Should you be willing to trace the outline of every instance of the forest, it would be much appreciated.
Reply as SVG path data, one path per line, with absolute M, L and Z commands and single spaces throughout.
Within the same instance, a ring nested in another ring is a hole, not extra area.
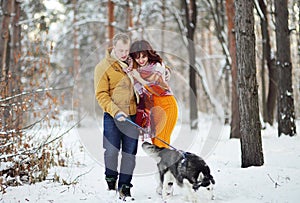
M 170 85 L 179 104 L 180 117 L 177 124 L 186 124 L 193 130 L 198 130 L 203 114 L 230 128 L 228 139 L 239 139 L 241 144 L 241 168 L 264 165 L 261 132 L 269 126 L 276 127 L 278 137 L 287 136 L 292 137 L 297 135 L 296 121 L 300 119 L 300 0 L 182 0 L 103 0 L 99 1 L 69 0 L 1 0 L 0 13 L 0 68 L 0 191 L 4 193 L 8 187 L 47 180 L 50 169 L 55 166 L 68 167 L 67 158 L 72 156 L 72 152 L 64 147 L 63 139 L 71 130 L 80 128 L 85 125 L 83 121 L 88 118 L 99 122 L 103 114 L 95 99 L 93 83 L 94 68 L 104 56 L 114 34 L 122 32 L 130 34 L 131 40 L 147 39 L 158 52 L 171 69 Z

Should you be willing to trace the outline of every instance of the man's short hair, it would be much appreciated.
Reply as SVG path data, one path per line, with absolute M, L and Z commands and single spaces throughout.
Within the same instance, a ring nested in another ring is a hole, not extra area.
M 124 43 L 130 42 L 130 38 L 129 35 L 128 35 L 124 33 L 120 33 L 116 34 L 113 38 L 113 46 L 115 46 L 118 41 L 121 40 L 122 40 L 123 44 Z

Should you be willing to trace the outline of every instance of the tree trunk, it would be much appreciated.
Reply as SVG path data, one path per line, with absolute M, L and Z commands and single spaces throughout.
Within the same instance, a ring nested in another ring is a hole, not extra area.
M 266 89 L 265 72 L 265 68 L 266 50 L 266 44 L 265 46 L 266 40 L 266 36 L 265 29 L 266 25 L 265 18 L 261 18 L 261 23 L 262 41 L 263 42 L 262 45 L 263 49 L 262 53 L 261 66 L 261 88 L 262 108 L 262 112 L 263 122 L 265 123 L 267 120 L 267 116 L 268 116 L 267 112 L 266 93 Z
M 11 38 L 10 34 L 11 20 L 11 16 L 13 16 L 14 9 L 14 5 L 15 1 L 13 0 L 2 1 L 3 14 L 4 13 L 2 21 L 0 36 L 0 45 L 1 77 L 1 86 L 0 90 L 1 95 L 0 96 L 3 98 L 9 97 L 12 89 L 11 86 L 11 74 L 9 74 L 10 50 L 11 52 L 10 43 Z M 10 111 L 11 113 L 11 105 L 7 103 L 8 104 L 4 104 L 5 106 L 4 110 L 2 111 L 0 119 L 1 121 L 1 129 L 5 131 L 12 129 L 12 119 L 13 121 Z
M 278 72 L 276 68 L 275 61 L 275 59 L 269 59 L 271 60 L 266 63 L 268 63 L 269 79 L 269 87 L 267 101 L 267 112 L 268 114 L 267 121 L 271 126 L 274 122 L 274 114 L 276 106 L 277 97 L 277 93 L 278 83 L 277 84 L 278 78 Z
M 2 2 L 3 6 L 3 11 L 4 15 L 3 16 L 0 40 L 0 50 L 1 70 L 1 78 L 2 80 L 4 79 L 5 81 L 8 73 L 8 71 L 9 68 L 7 62 L 9 61 L 10 53 L 8 52 L 9 48 L 10 28 L 9 29 L 11 22 L 11 15 L 13 11 L 14 5 L 14 0 L 8 0 Z
M 130 5 L 131 5 L 130 0 L 127 0 L 127 30 L 130 31 L 133 27 L 132 10 L 132 9 Z
M 197 20 L 197 11 L 196 0 L 190 0 L 188 4 L 186 0 L 184 0 L 185 14 L 186 19 L 187 35 L 188 41 L 189 65 L 189 74 L 190 96 L 190 125 L 191 129 L 197 129 L 198 127 L 198 116 L 197 97 L 196 76 L 195 63 L 196 65 L 196 58 L 194 42 L 194 33 L 196 28 Z
M 236 14 L 235 19 L 236 39 L 238 78 L 239 107 L 241 122 L 240 120 L 241 136 L 242 167 L 259 166 L 263 165 L 263 157 L 261 135 L 261 127 L 259 119 L 258 91 L 256 78 L 255 47 L 254 19 L 253 12 L 254 4 L 253 6 L 253 1 L 245 0 L 235 1 Z
M 234 22 L 235 11 L 234 6 L 234 0 L 226 0 L 226 7 L 228 23 L 228 41 L 229 51 L 231 59 L 231 68 L 232 86 L 231 115 L 231 127 L 230 138 L 240 138 L 240 117 L 239 110 L 238 105 L 239 107 L 238 100 L 239 100 L 238 96 L 237 81 L 238 81 L 237 76 L 236 54 L 236 44 Z
M 226 41 L 225 34 L 225 19 L 225 12 L 224 3 L 221 1 L 215 1 L 213 2 L 210 0 L 206 2 L 209 4 L 211 13 L 213 18 L 215 29 L 216 35 L 221 45 L 223 52 L 223 54 L 227 57 L 225 58 L 226 62 L 226 65 L 222 67 L 222 72 L 225 76 L 225 96 L 224 112 L 225 118 L 224 123 L 228 123 L 228 117 L 229 111 L 227 99 L 229 96 L 228 92 L 231 92 L 226 88 L 229 86 L 227 78 L 228 79 L 229 79 L 228 74 L 229 76 L 228 66 L 230 66 L 231 62 L 230 55 Z M 219 84 L 221 84 L 221 80 L 217 82 L 217 83 L 216 89 L 219 89 Z M 210 46 L 212 44 L 212 40 L 209 39 L 208 42 Z M 215 74 L 211 68 L 212 76 L 215 77 Z M 209 49 L 209 54 L 212 54 L 212 49 Z M 209 37 L 212 33 L 213 32 L 209 32 Z M 223 77 L 219 78 L 223 80 Z M 231 12 L 230 15 L 232 15 Z
M 263 33 L 265 33 L 265 41 L 264 45 L 265 47 L 267 64 L 269 75 L 269 83 L 267 101 L 267 106 L 266 104 L 267 110 L 267 122 L 271 125 L 273 124 L 274 120 L 274 114 L 276 106 L 277 88 L 278 75 L 275 63 L 275 59 L 272 57 L 271 50 L 271 46 L 269 30 L 268 17 L 267 9 L 265 4 L 264 1 L 260 0 L 259 3 L 265 16 L 265 24 Z
M 78 20 L 77 19 L 77 0 L 73 0 L 73 10 L 74 14 L 73 19 L 73 47 L 74 45 L 73 52 L 73 58 L 74 78 L 76 77 L 79 71 L 80 62 L 80 58 L 79 47 L 80 46 L 78 40 L 78 31 L 79 33 L 78 25 L 76 25 Z
M 138 0 L 138 8 L 139 8 L 138 12 L 136 16 L 136 20 L 137 19 L 135 23 L 136 26 L 135 27 L 139 28 L 141 25 L 141 19 L 142 9 L 141 4 L 142 6 L 142 0 Z
M 162 23 L 161 38 L 161 57 L 164 58 L 164 49 L 165 39 L 164 41 L 165 36 L 163 35 L 165 35 L 166 23 L 166 0 L 162 0 L 162 20 L 163 18 Z
M 15 15 L 13 19 L 12 48 L 11 64 L 13 81 L 12 79 L 13 84 L 13 88 L 12 95 L 19 94 L 22 92 L 21 85 L 21 67 L 20 63 L 21 51 L 21 26 L 18 24 L 20 19 L 21 10 L 20 3 L 19 1 L 15 1 Z M 22 104 L 22 97 L 18 97 L 15 102 L 16 103 L 18 107 L 16 111 L 14 111 L 14 128 L 18 130 L 22 128 L 23 122 L 23 112 L 21 108 L 20 104 Z
M 111 45 L 112 45 L 112 41 L 114 34 L 114 28 L 113 23 L 115 19 L 114 18 L 114 2 L 112 0 L 108 0 L 108 37 L 110 44 Z
M 73 62 L 73 73 L 74 79 L 75 81 L 79 81 L 79 76 L 80 58 L 80 51 L 79 47 L 80 47 L 78 39 L 79 26 L 77 25 L 78 19 L 77 20 L 78 10 L 78 4 L 77 0 L 72 0 L 73 8 L 73 14 L 74 12 L 73 19 Z M 73 105 L 78 107 L 77 112 L 77 120 L 80 120 L 81 114 L 81 106 L 80 101 L 82 101 L 81 94 L 81 88 L 79 85 L 77 91 L 78 92 L 78 96 L 75 103 L 77 104 L 75 105 Z M 81 125 L 82 124 L 78 123 L 77 127 L 81 127 Z
M 263 49 L 262 66 L 262 70 L 266 70 L 265 69 L 265 60 L 267 63 L 267 65 L 269 73 L 269 78 L 268 95 L 266 99 L 265 89 L 266 90 L 264 83 L 265 82 L 264 75 L 265 77 L 264 71 L 262 71 L 262 80 L 263 84 L 262 86 L 263 90 L 263 94 L 262 98 L 263 98 L 262 104 L 263 108 L 263 118 L 265 122 L 267 122 L 272 125 L 273 123 L 274 117 L 274 113 L 276 101 L 277 89 L 277 85 L 276 83 L 277 79 L 276 74 L 276 70 L 274 66 L 274 59 L 272 59 L 271 53 L 271 49 L 269 32 L 268 15 L 267 8 L 265 3 L 263 0 L 259 0 L 259 8 L 262 12 L 263 16 L 259 16 L 261 17 L 261 29 L 263 41 Z
M 277 57 L 276 64 L 278 71 L 278 78 L 279 76 L 278 84 L 279 88 L 277 100 L 278 109 L 278 136 L 281 136 L 283 134 L 293 136 L 296 134 L 295 117 L 294 104 L 292 82 L 292 67 L 290 51 L 290 44 L 288 24 L 288 15 L 287 0 L 275 0 L 275 11 L 276 31 L 276 35 Z

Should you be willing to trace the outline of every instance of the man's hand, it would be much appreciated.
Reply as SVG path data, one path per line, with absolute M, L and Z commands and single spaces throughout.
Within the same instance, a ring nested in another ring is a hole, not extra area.
M 127 62 L 128 60 L 128 71 L 132 71 L 133 67 L 133 60 L 129 55 Z
M 126 115 L 123 111 L 119 111 L 115 116 L 115 119 L 119 121 L 125 121 L 127 117 L 127 113 Z
M 171 73 L 169 69 L 167 68 L 166 67 L 165 76 L 165 81 L 170 81 Z

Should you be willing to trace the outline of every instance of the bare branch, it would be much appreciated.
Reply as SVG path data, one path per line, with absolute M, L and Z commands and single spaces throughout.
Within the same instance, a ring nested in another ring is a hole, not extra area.
M 69 182 L 68 182 L 64 180 L 63 179 L 63 184 L 66 185 L 73 185 L 78 183 L 78 179 L 83 176 L 91 172 L 94 167 L 92 167 L 92 168 L 84 173 L 81 174 L 76 177 L 73 181 Z
M 22 96 L 31 94 L 44 92 L 51 91 L 62 90 L 74 87 L 72 86 L 66 86 L 68 87 L 56 88 L 51 87 L 47 88 L 34 90 L 20 93 L 21 94 L 18 94 L 8 97 L 1 99 L 0 98 L 0 102 L 4 102 L 17 98 Z M 6 106 L 5 104 L 1 104 L 1 106 Z
M 47 140 L 52 136 L 48 136 L 44 142 L 40 145 L 38 147 L 25 150 L 21 151 L 18 152 L 18 153 L 6 155 L 2 155 L 1 154 L 0 159 L 5 159 L 13 157 L 20 155 L 31 154 L 33 154 L 37 152 L 45 146 L 48 145 L 61 138 L 66 134 L 72 130 L 75 127 L 83 120 L 86 115 L 86 113 L 81 119 L 64 132 L 59 136 L 49 141 Z
M 269 173 L 268 176 L 273 183 L 275 184 L 275 188 L 277 188 L 277 187 L 281 185 L 279 184 L 275 181 L 274 181 L 270 175 Z

